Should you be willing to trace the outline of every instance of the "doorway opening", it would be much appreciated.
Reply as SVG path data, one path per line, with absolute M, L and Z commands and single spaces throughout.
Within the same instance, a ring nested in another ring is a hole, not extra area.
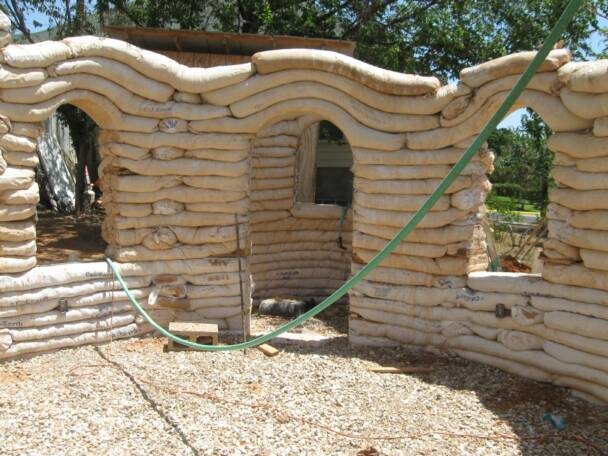
M 353 160 L 350 145 L 338 127 L 326 121 L 305 124 L 297 133 L 280 128 L 282 123 L 299 122 L 296 120 L 282 122 L 259 133 L 252 150 L 251 239 L 251 273 L 255 314 L 252 323 L 253 331 L 268 330 L 291 319 L 322 301 L 347 280 L 351 271 L 352 210 L 353 182 L 351 168 Z M 348 300 L 346 296 L 340 302 L 308 322 L 302 330 L 325 334 L 345 334 L 348 329 Z
M 63 105 L 45 122 L 42 134 L 38 142 L 38 152 L 39 163 L 36 169 L 36 178 L 40 191 L 40 201 L 37 208 L 37 256 L 38 264 L 95 261 L 103 260 L 106 244 L 101 235 L 101 227 L 105 214 L 102 204 L 102 192 L 98 185 L 98 167 L 101 160 L 98 144 L 98 128 L 94 121 L 83 111 L 72 105 Z

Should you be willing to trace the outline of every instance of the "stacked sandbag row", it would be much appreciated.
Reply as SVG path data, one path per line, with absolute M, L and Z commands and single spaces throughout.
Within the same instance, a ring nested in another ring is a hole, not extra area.
M 574 62 L 561 67 L 557 73 L 560 81 L 564 86 L 560 92 L 560 98 L 567 109 L 589 122 L 590 128 L 586 131 L 556 133 L 549 138 L 548 146 L 555 154 L 555 164 L 552 174 L 557 186 L 550 194 L 551 203 L 548 210 L 549 239 L 544 246 L 544 262 L 543 277 L 550 282 L 608 291 L 608 268 L 606 260 L 608 249 L 608 172 L 608 144 L 607 111 L 604 106 L 608 89 L 608 78 L 605 73 L 606 61 L 592 62 Z
M 350 298 L 350 307 L 356 318 L 350 321 L 351 339 L 353 343 L 382 345 L 397 344 L 433 345 L 451 350 L 468 359 L 492 365 L 518 375 L 573 388 L 590 400 L 608 401 L 608 331 L 608 292 L 549 283 L 538 276 L 526 274 L 477 272 L 469 275 L 468 279 L 460 278 L 425 283 L 423 276 L 416 278 L 395 274 L 387 268 L 372 272 L 372 280 L 356 288 Z M 395 285 L 394 277 L 399 277 L 404 285 Z
M 31 269 L 36 265 L 36 206 L 39 200 L 39 190 L 36 182 L 34 169 L 38 163 L 38 158 L 35 152 L 37 146 L 36 139 L 40 132 L 40 124 L 18 123 L 11 124 L 8 118 L 0 118 L 0 273 L 15 273 Z
M 151 332 L 152 328 L 137 312 L 105 263 L 94 263 L 41 266 L 18 276 L 0 276 L 0 359 L 12 358 L 20 355 L 138 335 Z M 246 263 L 238 258 L 140 263 L 121 263 L 120 269 L 133 296 L 154 319 L 163 326 L 176 319 L 180 321 L 203 321 L 217 324 L 220 329 L 241 330 L 243 323 L 248 327 L 249 309 L 241 296 L 248 296 Z
M 601 192 L 608 189 L 602 160 L 608 155 L 602 132 L 603 114 L 598 93 L 608 90 L 603 62 L 579 64 L 566 63 L 569 56 L 565 50 L 553 51 L 516 106 L 529 106 L 539 113 L 555 132 L 548 145 L 556 154 L 554 174 L 557 188 L 550 193 L 549 220 L 549 239 L 544 243 L 544 277 L 526 274 L 472 272 L 466 277 L 459 273 L 444 277 L 429 274 L 427 270 L 411 268 L 405 274 L 387 263 L 374 272 L 351 293 L 351 340 L 356 343 L 379 344 L 399 343 L 442 346 L 472 360 L 490 364 L 516 374 L 569 387 L 589 400 L 608 401 L 608 277 L 604 263 L 608 234 L 602 227 L 603 210 L 608 210 Z M 496 110 L 533 55 L 521 53 L 462 71 L 461 81 L 471 87 L 471 94 L 457 98 L 441 111 L 442 128 L 431 132 L 408 133 L 406 145 L 412 151 L 432 150 L 428 157 L 437 158 L 450 146 L 468 143 Z M 436 238 L 430 229 L 418 236 L 419 229 L 406 239 L 405 245 L 420 238 L 426 242 Z M 358 229 L 356 217 L 354 244 L 356 253 Z M 433 220 L 431 211 L 425 220 Z M 439 239 L 448 239 L 443 232 Z
M 85 110 L 103 130 L 101 136 L 103 162 L 100 167 L 101 182 L 108 215 L 104 223 L 104 236 L 111 246 L 109 252 L 116 261 L 146 261 L 202 258 L 247 253 L 248 180 L 250 135 L 194 134 L 189 132 L 189 122 L 226 117 L 231 113 L 228 108 L 202 104 L 200 93 L 243 81 L 253 74 L 254 68 L 249 64 L 210 69 L 191 69 L 160 55 L 141 50 L 120 41 L 94 37 L 81 37 L 29 45 L 8 45 L 1 50 L 0 89 L 2 168 L 2 188 L 4 199 L 0 204 L 0 219 L 3 245 L 0 251 L 0 271 L 7 273 L 26 271 L 35 265 L 35 244 L 31 229 L 18 236 L 13 233 L 34 216 L 37 193 L 31 170 L 36 165 L 35 148 L 40 123 L 62 104 L 72 103 Z
M 167 58 L 118 41 L 93 37 L 79 37 L 62 41 L 4 47 L 0 52 L 0 124 L 0 190 L 11 207 L 0 207 L 0 274 L 28 271 L 38 278 L 41 268 L 30 269 L 35 265 L 35 208 L 38 197 L 34 182 L 35 151 L 41 123 L 60 105 L 71 102 L 87 112 L 101 128 L 100 143 L 103 160 L 99 172 L 107 214 L 102 233 L 110 245 L 108 252 L 119 263 L 137 262 L 138 273 L 147 275 L 147 284 L 130 283 L 163 325 L 172 320 L 216 322 L 223 329 L 247 329 L 250 306 L 248 256 L 249 246 L 248 207 L 250 134 L 208 134 L 190 133 L 189 122 L 229 116 L 228 108 L 203 104 L 200 93 L 247 79 L 255 70 L 250 64 L 210 69 L 190 69 Z M 15 288 L 14 295 L 35 296 L 26 302 L 16 301 L 11 314 L 20 320 L 3 322 L 5 326 L 42 327 L 34 337 L 46 342 L 31 347 L 13 344 L 3 357 L 116 337 L 107 331 L 92 338 L 84 334 L 97 324 L 98 331 L 107 327 L 108 312 L 120 318 L 112 326 L 139 324 L 125 299 L 86 274 L 59 287 L 31 279 L 25 288 Z M 29 342 L 31 331 L 11 335 L 16 342 Z M 57 303 L 65 301 L 66 308 L 57 309 Z M 87 268 L 106 266 L 92 262 Z M 105 292 L 101 298 L 93 293 Z
M 295 195 L 297 170 L 296 161 L 301 133 L 311 119 L 301 118 L 294 120 L 282 121 L 258 133 L 253 145 L 252 156 L 250 207 L 252 255 L 250 259 L 254 302 L 271 297 L 293 297 L 322 299 L 337 288 L 348 276 L 350 265 L 351 217 L 346 213 L 342 231 L 342 244 L 339 244 L 342 209 L 336 206 L 296 202 L 297 196 Z
M 104 158 L 100 166 L 101 182 L 107 214 L 103 230 L 104 237 L 111 246 L 111 256 L 118 261 L 150 261 L 203 258 L 235 254 L 248 255 L 248 231 L 247 216 L 249 208 L 248 187 L 249 162 L 247 145 L 239 149 L 222 149 L 219 143 L 216 148 L 183 148 L 193 145 L 186 140 L 197 136 L 184 132 L 179 139 L 167 133 L 156 139 L 106 131 L 100 136 L 100 145 Z M 152 147 L 152 140 L 171 145 Z

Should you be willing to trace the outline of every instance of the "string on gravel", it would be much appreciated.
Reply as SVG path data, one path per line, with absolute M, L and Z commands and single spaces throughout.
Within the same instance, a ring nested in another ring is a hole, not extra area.
M 189 395 L 203 398 L 218 403 L 254 409 L 263 409 L 274 413 L 274 417 L 280 424 L 292 420 L 297 421 L 341 437 L 354 440 L 377 441 L 414 440 L 435 435 L 451 438 L 502 441 L 506 440 L 515 441 L 547 441 L 551 440 L 574 441 L 585 445 L 588 449 L 592 449 L 599 455 L 606 455 L 605 451 L 579 434 L 571 432 L 549 432 L 536 435 L 522 436 L 501 433 L 491 434 L 481 434 L 434 430 L 415 433 L 394 435 L 379 435 L 375 436 L 345 432 L 327 425 L 286 411 L 277 406 L 263 402 L 248 402 L 232 399 L 227 399 L 215 394 L 161 385 L 149 379 L 143 379 L 129 373 L 131 377 L 139 383 L 151 386 L 161 391 L 174 395 Z M 105 353 L 108 360 L 106 364 L 87 364 L 75 366 L 69 371 L 69 375 L 84 375 L 72 373 L 76 370 L 87 368 L 111 368 L 127 372 L 123 365 L 112 359 Z

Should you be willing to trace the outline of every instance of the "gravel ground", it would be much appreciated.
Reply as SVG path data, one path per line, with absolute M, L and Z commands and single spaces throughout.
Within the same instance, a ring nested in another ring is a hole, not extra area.
M 188 352 L 163 353 L 161 338 L 123 340 L 96 347 L 88 346 L 0 364 L 0 454 L 5 455 L 190 455 L 398 455 L 511 454 L 544 455 L 602 454 L 608 450 L 608 408 L 591 405 L 570 396 L 566 390 L 521 379 L 492 368 L 442 354 L 410 349 L 350 347 L 344 335 L 320 347 L 284 346 L 277 357 L 267 358 L 258 350 L 218 353 Z M 371 373 L 368 368 L 378 366 L 433 366 L 433 373 L 408 375 Z M 546 412 L 562 415 L 569 421 L 566 431 L 557 432 L 541 420 Z M 367 440 L 362 437 L 403 436 L 408 438 Z M 442 432 L 468 435 L 447 435 Z

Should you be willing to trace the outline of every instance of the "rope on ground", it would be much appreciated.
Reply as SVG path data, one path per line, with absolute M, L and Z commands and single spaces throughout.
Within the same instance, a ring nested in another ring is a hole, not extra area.
M 81 374 L 74 374 L 74 370 L 88 368 L 110 368 L 118 370 L 129 377 L 135 382 L 148 385 L 158 390 L 174 395 L 188 395 L 203 398 L 218 403 L 247 408 L 271 411 L 275 413 L 274 417 L 280 423 L 284 423 L 290 420 L 296 421 L 338 436 L 344 438 L 355 440 L 374 441 L 415 440 L 435 435 L 451 438 L 481 440 L 502 441 L 506 440 L 518 442 L 525 441 L 543 441 L 554 440 L 575 441 L 593 450 L 600 456 L 606 454 L 602 449 L 579 434 L 570 432 L 566 433 L 562 432 L 543 433 L 538 435 L 522 436 L 502 433 L 490 434 L 483 434 L 456 432 L 439 430 L 433 430 L 415 433 L 395 435 L 379 435 L 375 436 L 362 434 L 355 434 L 339 430 L 323 423 L 290 413 L 279 407 L 269 403 L 261 402 L 248 402 L 232 399 L 227 399 L 215 394 L 178 388 L 173 386 L 165 386 L 148 379 L 142 379 L 128 372 L 124 366 L 112 359 L 106 353 L 104 357 L 109 364 L 86 364 L 75 366 L 69 370 L 69 375 L 83 375 Z

